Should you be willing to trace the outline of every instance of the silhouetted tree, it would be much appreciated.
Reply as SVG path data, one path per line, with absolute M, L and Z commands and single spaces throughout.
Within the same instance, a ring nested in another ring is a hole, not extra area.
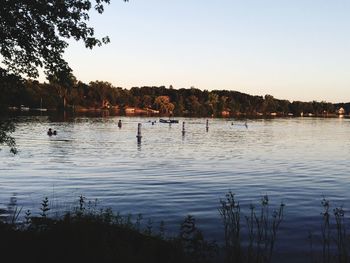
M 92 7 L 99 13 L 103 13 L 104 9 L 104 4 L 109 4 L 111 0 L 97 0 L 93 1 L 85 0 L 62 0 L 58 1 L 54 0 L 2 0 L 0 6 L 0 49 L 1 63 L 6 67 L 6 71 L 18 75 L 23 74 L 34 78 L 38 77 L 38 67 L 43 68 L 46 75 L 50 82 L 56 86 L 59 93 L 63 100 L 63 107 L 65 107 L 67 97 L 71 87 L 67 81 L 72 77 L 72 70 L 62 56 L 68 45 L 65 39 L 73 38 L 78 41 L 82 40 L 87 48 L 92 48 L 109 42 L 109 37 L 104 37 L 101 39 L 96 38 L 92 27 L 88 26 L 89 14 Z M 1 74 L 3 74 L 3 70 L 0 65 Z M 7 132 L 4 128 L 1 132 Z M 1 125 L 0 128 L 5 126 Z
M 269 95 L 265 95 L 264 102 L 264 112 L 269 113 L 276 112 L 277 110 L 277 108 L 275 100 L 273 96 Z
M 62 55 L 68 44 L 64 39 L 72 38 L 78 41 L 82 40 L 87 48 L 92 48 L 109 42 L 109 38 L 105 37 L 100 40 L 95 37 L 93 28 L 86 25 L 89 18 L 89 13 L 92 7 L 99 13 L 103 13 L 104 9 L 104 4 L 109 4 L 110 0 L 95 0 L 94 2 L 87 0 L 74 0 L 76 1 L 64 0 L 59 1 L 51 0 L 2 0 L 0 11 L 0 52 L 3 64 L 6 65 L 8 71 L 18 74 L 25 74 L 30 77 L 38 77 L 38 67 L 44 67 L 47 77 L 56 77 L 62 73 L 70 73 L 71 69 L 63 58 Z

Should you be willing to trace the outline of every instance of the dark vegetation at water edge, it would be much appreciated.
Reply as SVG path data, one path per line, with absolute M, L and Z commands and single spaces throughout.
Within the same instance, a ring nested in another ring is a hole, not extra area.
M 5 121 L 0 119 L 0 146 L 3 145 L 5 145 L 9 147 L 11 153 L 16 154 L 17 152 L 16 144 L 15 140 L 10 134 L 15 131 L 15 123 L 9 120 L 5 120 Z M 1 151 L 1 147 L 0 149 Z
M 241 211 L 241 206 L 230 191 L 220 202 L 218 210 L 221 218 L 223 233 L 223 245 L 219 245 L 213 241 L 207 241 L 201 231 L 197 226 L 195 218 L 189 214 L 180 225 L 178 235 L 171 237 L 165 235 L 165 224 L 161 222 L 159 227 L 155 227 L 152 221 L 143 222 L 142 214 L 135 217 L 128 215 L 114 214 L 111 209 L 98 209 L 95 202 L 87 202 L 85 197 L 81 196 L 75 208 L 59 216 L 51 211 L 48 198 L 44 198 L 41 205 L 39 214 L 33 216 L 30 210 L 25 211 L 17 204 L 17 200 L 14 196 L 8 205 L 7 209 L 0 210 L 0 246 L 2 258 L 12 258 L 11 262 L 21 262 L 25 261 L 36 262 L 192 262 L 241 262 L 262 263 L 273 262 L 274 247 L 278 241 L 278 232 L 284 220 L 284 206 L 283 202 L 275 211 L 270 208 L 268 196 L 263 196 L 258 206 L 250 205 L 247 215 Z M 322 203 L 323 207 L 321 233 L 309 235 L 310 243 L 310 259 L 305 260 L 311 262 L 337 262 L 342 263 L 349 262 L 349 241 L 343 207 L 338 207 L 331 211 L 329 200 L 323 199 Z
M 350 112 L 350 103 L 342 104 L 335 104 L 324 102 L 306 102 L 282 100 L 277 99 L 270 95 L 260 96 L 254 96 L 235 91 L 222 90 L 204 91 L 193 87 L 186 89 L 175 89 L 171 87 L 134 87 L 129 90 L 114 86 L 108 82 L 96 81 L 87 84 L 77 80 L 71 75 L 63 85 L 53 82 L 46 83 L 30 80 L 26 80 L 0 69 L 0 106 L 5 109 L 12 107 L 18 108 L 22 105 L 32 108 L 38 108 L 42 107 L 51 110 L 83 111 L 92 110 L 108 110 L 123 114 L 152 114 L 186 116 L 213 116 L 217 117 L 240 116 L 300 116 L 303 112 L 304 116 L 336 116 L 340 108 L 344 109 L 343 115 Z
M 86 203 L 85 198 L 81 196 L 77 207 L 72 211 L 66 212 L 63 216 L 57 217 L 50 216 L 49 200 L 45 198 L 42 202 L 39 215 L 33 217 L 30 210 L 23 212 L 17 205 L 16 199 L 12 198 L 7 209 L 2 211 L 2 217 L 0 221 L 0 249 L 2 258 L 12 258 L 11 262 L 21 262 L 25 261 L 36 262 L 157 262 L 212 262 L 217 252 L 217 247 L 215 243 L 205 241 L 201 232 L 196 226 L 195 219 L 191 216 L 186 217 L 180 226 L 179 235 L 175 237 L 165 237 L 165 224 L 161 222 L 158 228 L 154 229 L 151 219 L 144 225 L 142 221 L 142 215 L 138 215 L 135 220 L 129 215 L 123 216 L 113 213 L 111 209 L 99 209 L 91 202 Z

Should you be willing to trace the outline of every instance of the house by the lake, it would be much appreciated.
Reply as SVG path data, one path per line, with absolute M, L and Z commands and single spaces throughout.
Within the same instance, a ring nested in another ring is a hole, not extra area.
M 343 117 L 345 113 L 345 109 L 342 107 L 338 109 L 337 112 L 337 113 L 339 117 Z

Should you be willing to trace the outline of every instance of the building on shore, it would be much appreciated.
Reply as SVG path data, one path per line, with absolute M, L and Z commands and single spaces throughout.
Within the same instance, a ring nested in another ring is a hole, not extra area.
M 340 117 L 344 117 L 345 111 L 346 110 L 342 107 L 338 109 L 337 112 L 338 116 Z

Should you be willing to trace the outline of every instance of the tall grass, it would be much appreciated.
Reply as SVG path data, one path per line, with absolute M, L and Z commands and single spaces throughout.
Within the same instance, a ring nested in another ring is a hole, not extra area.
M 283 219 L 285 206 L 282 202 L 277 210 L 270 211 L 269 203 L 269 199 L 267 195 L 263 196 L 260 203 L 260 207 L 256 208 L 254 205 L 250 205 L 249 209 L 250 211 L 248 215 L 244 216 L 246 223 L 245 227 L 242 224 L 241 219 L 243 216 L 240 205 L 235 199 L 235 195 L 231 192 L 226 194 L 225 198 L 220 200 L 220 205 L 219 212 L 223 221 L 225 242 L 226 262 L 251 262 L 264 263 L 271 262 L 278 230 Z M 242 239 L 242 236 L 248 236 L 248 241 Z M 244 229 L 246 231 L 245 235 L 241 234 Z
M 285 205 L 282 203 L 274 209 L 270 206 L 270 201 L 267 195 L 261 197 L 260 202 L 244 207 L 238 202 L 234 193 L 228 192 L 219 202 L 218 209 L 223 228 L 223 245 L 219 246 L 216 242 L 206 240 L 194 217 L 189 215 L 180 223 L 178 235 L 174 236 L 166 236 L 164 220 L 160 222 L 159 226 L 155 226 L 151 219 L 146 220 L 140 213 L 136 215 L 115 213 L 109 208 L 99 208 L 96 200 L 90 201 L 81 195 L 73 208 L 59 218 L 52 218 L 52 210 L 49 199 L 45 196 L 40 205 L 40 213 L 35 216 L 29 209 L 24 211 L 18 204 L 16 196 L 11 197 L 6 209 L 0 209 L 0 247 L 4 253 L 15 253 L 14 248 L 26 251 L 28 258 L 38 256 L 37 251 L 44 253 L 46 257 L 53 256 L 49 253 L 67 252 L 76 253 L 74 257 L 88 259 L 93 258 L 100 262 L 172 262 L 205 263 L 212 262 L 243 263 L 267 263 L 272 262 L 279 231 L 284 218 Z M 311 263 L 350 263 L 349 251 L 350 247 L 347 225 L 346 210 L 341 206 L 332 206 L 329 200 L 323 198 L 321 202 L 320 227 L 318 232 L 309 234 Z M 88 250 L 87 254 L 81 255 L 79 250 Z M 79 251 L 72 250 L 71 246 Z M 106 254 L 100 258 L 100 254 Z M 62 256 L 60 262 L 64 262 Z
M 68 212 L 61 218 L 51 218 L 48 213 L 51 209 L 49 200 L 45 197 L 41 203 L 39 216 L 33 216 L 30 210 L 25 211 L 23 218 L 18 220 L 21 209 L 17 208 L 17 200 L 12 198 L 8 209 L 1 211 L 4 215 L 0 221 L 0 248 L 1 258 L 13 258 L 12 262 L 32 261 L 37 262 L 165 262 L 173 263 L 178 262 L 192 263 L 211 262 L 211 245 L 204 240 L 203 236 L 190 217 L 181 226 L 182 236 L 171 238 L 164 238 L 165 225 L 162 221 L 159 227 L 159 231 L 153 229 L 151 221 L 145 228 L 142 222 L 143 218 L 141 214 L 134 217 L 129 214 L 124 216 L 119 213 L 114 213 L 110 208 L 102 209 L 97 209 L 81 195 L 78 204 L 72 211 Z M 189 223 L 193 223 L 190 228 L 184 227 Z
M 322 211 L 320 215 L 322 220 L 320 234 L 310 234 L 309 236 L 311 255 L 311 262 L 330 263 L 349 263 L 350 261 L 349 254 L 350 250 L 349 241 L 349 236 L 347 233 L 347 229 L 348 225 L 346 221 L 345 214 L 345 209 L 341 206 L 337 206 L 333 209 L 331 209 L 331 202 L 324 197 L 321 201 Z M 320 256 L 317 252 L 315 255 L 313 244 L 318 241 L 319 239 L 321 244 L 322 251 Z

